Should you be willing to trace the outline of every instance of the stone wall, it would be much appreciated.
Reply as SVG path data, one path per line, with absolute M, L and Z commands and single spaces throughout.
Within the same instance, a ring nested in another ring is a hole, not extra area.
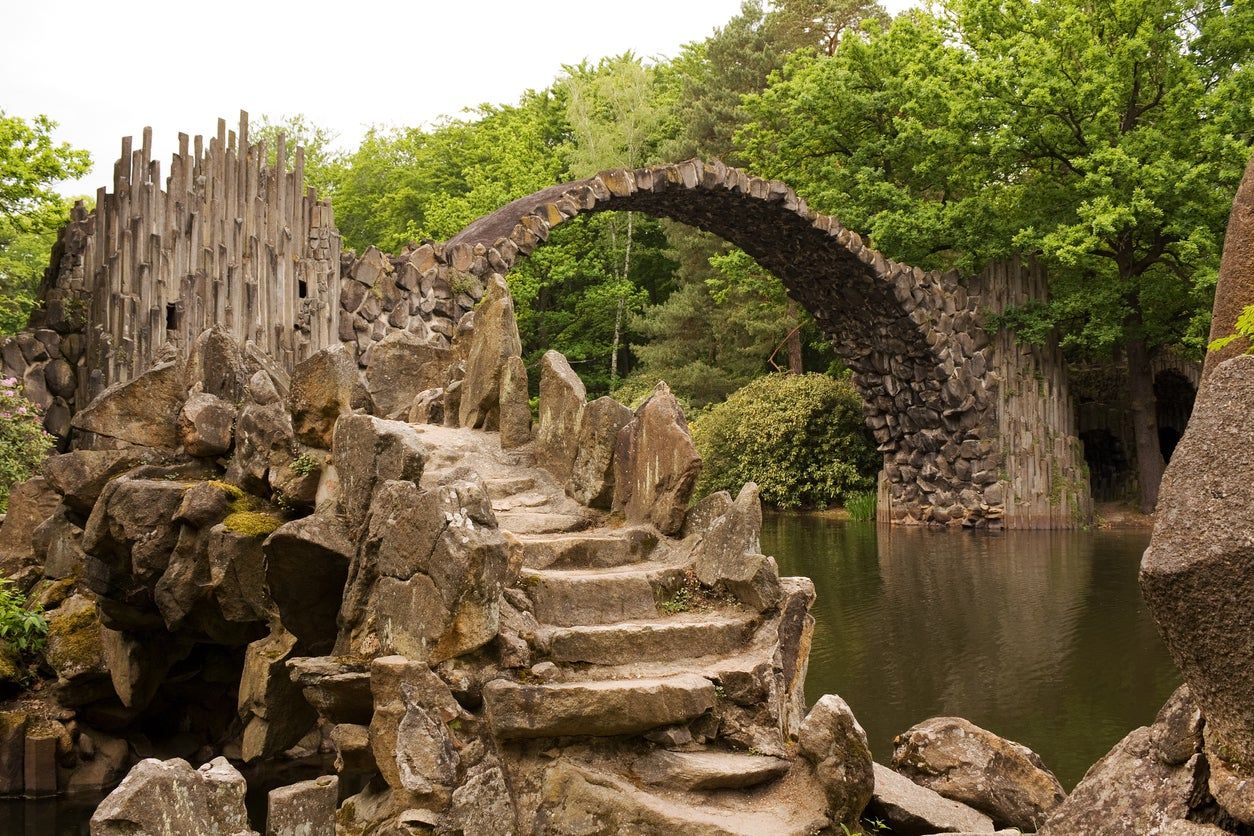
M 338 340 L 340 241 L 330 205 L 304 186 L 304 150 L 290 151 L 280 136 L 272 163 L 265 142 L 250 143 L 247 114 L 241 114 L 237 135 L 220 119 L 215 137 L 181 135 L 163 186 L 161 163 L 153 158 L 151 128 L 145 128 L 140 148 L 124 138 L 111 189 L 99 188 L 92 211 L 78 204 L 58 239 L 27 331 L 3 343 L 3 372 L 23 380 L 28 396 L 45 410 L 47 429 L 65 438 L 73 412 L 111 384 L 125 382 L 149 365 L 168 343 L 183 347 L 206 328 L 217 324 L 290 370 L 300 360 Z

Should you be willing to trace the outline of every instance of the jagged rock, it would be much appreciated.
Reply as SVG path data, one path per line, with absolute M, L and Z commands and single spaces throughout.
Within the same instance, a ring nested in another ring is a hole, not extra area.
M 338 779 L 334 776 L 323 776 L 318 778 L 271 790 L 268 796 L 266 830 L 266 836 L 336 836 L 335 817 L 338 799 Z
M 220 756 L 197 770 L 181 758 L 162 762 L 151 758 L 139 762 L 116 789 L 99 805 L 91 819 L 91 836 L 134 836 L 139 833 L 151 836 L 256 836 L 249 826 L 244 801 L 246 787 L 245 778 Z
M 291 456 L 281 457 L 277 464 L 271 468 L 268 478 L 272 494 L 281 497 L 288 507 L 307 511 L 316 505 L 318 492 L 323 480 L 323 474 L 331 457 L 327 452 L 319 449 L 297 445 Z
M 218 610 L 228 622 L 264 622 L 274 612 L 275 606 L 268 592 L 266 558 L 263 554 L 262 541 L 257 535 L 230 531 L 221 523 L 209 529 L 206 546 L 209 573 L 208 586 Z
M 1254 202 L 1254 157 L 1252 157 L 1235 195 L 1226 230 L 1215 295 L 1210 338 L 1211 342 L 1235 333 L 1237 319 L 1254 296 Z M 1206 352 L 1202 376 L 1205 381 L 1223 361 L 1243 353 L 1249 348 L 1249 340 L 1239 337 L 1221 349 Z
M 277 401 L 265 404 L 248 401 L 240 412 L 236 422 L 235 451 L 227 475 L 229 480 L 259 494 L 268 488 L 270 471 L 293 459 L 292 450 L 294 435 L 291 417 L 283 403 Z
M 360 379 L 357 362 L 351 350 L 343 345 L 337 345 L 314 354 L 296 366 L 291 377 L 291 389 L 288 399 L 292 425 L 297 440 L 311 446 L 326 449 L 331 448 L 336 422 L 340 416 L 352 413 L 354 405 L 364 400 L 365 391 Z
M 389 482 L 376 494 L 367 535 L 354 576 L 354 589 L 345 598 L 341 622 L 350 632 L 347 645 L 357 652 L 395 652 L 434 664 L 478 648 L 495 638 L 499 625 L 499 600 L 508 564 L 508 551 L 483 487 L 479 482 L 458 481 L 423 492 L 410 482 Z M 360 612 L 357 601 L 368 600 L 365 613 Z
M 185 377 L 189 388 L 217 397 L 232 405 L 241 402 L 249 379 L 258 369 L 256 362 L 245 357 L 245 351 L 225 327 L 217 324 L 197 336 L 189 350 L 186 366 Z
M 366 386 L 374 405 L 375 414 L 388 419 L 404 419 L 416 395 L 421 391 L 442 386 L 453 357 L 445 339 L 438 335 L 428 335 L 426 339 L 408 331 L 394 331 L 372 347 L 370 359 L 365 372 Z
M 890 828 L 892 833 L 902 836 L 921 836 L 940 833 L 992 833 L 997 829 L 989 817 L 963 804 L 946 798 L 931 790 L 917 784 L 888 768 L 876 763 L 874 767 L 874 789 L 867 810 L 867 817 L 883 820 Z
M 1172 821 L 1188 816 L 1194 801 L 1203 798 L 1205 793 L 1205 758 L 1202 754 L 1195 755 L 1184 764 L 1166 765 L 1155 749 L 1150 728 L 1142 727 L 1131 732 L 1089 770 L 1067 798 L 1051 812 L 1039 830 L 1040 836 L 1072 836 L 1083 833 L 1100 833 L 1106 836 L 1165 836 Z
M 131 709 L 142 710 L 148 706 L 171 666 L 185 656 L 188 649 L 166 633 L 133 634 L 101 628 L 102 657 L 109 674 L 114 692 L 123 706 Z
M 78 743 L 83 759 L 68 778 L 65 789 L 68 795 L 101 793 L 114 787 L 125 775 L 131 763 L 130 746 L 126 740 L 97 732 L 81 731 Z
M 1150 727 L 1151 737 L 1156 754 L 1166 765 L 1183 764 L 1203 748 L 1203 717 L 1191 695 L 1188 685 L 1181 685 L 1171 696 L 1157 714 L 1155 721 Z
M 81 705 L 112 693 L 103 654 L 100 617 L 96 604 L 85 595 L 73 595 L 55 610 L 47 614 L 48 632 L 44 657 L 58 676 L 57 686 L 58 698 L 64 705 Z
M 515 318 L 513 301 L 503 278 L 495 274 L 489 283 L 486 295 L 475 311 L 475 325 L 467 358 L 458 415 L 460 426 L 493 429 L 499 427 L 501 378 L 503 368 L 509 357 L 521 355 L 521 344 Z
M 336 621 L 348 576 L 349 566 L 357 550 L 340 521 L 332 512 L 318 512 L 313 515 L 285 523 L 273 532 L 264 543 L 266 584 L 284 627 L 300 640 L 302 653 L 317 654 L 328 652 L 334 644 L 337 630 Z
M 444 421 L 444 388 L 430 388 L 422 391 L 415 395 L 410 407 L 408 415 L 408 422 L 416 424 L 433 424 L 442 425 Z
M 937 717 L 918 724 L 894 739 L 893 768 L 917 783 L 989 815 L 998 826 L 1034 830 L 1067 796 L 1058 781 L 1031 749 L 1000 737 L 961 718 Z
M 695 573 L 702 584 L 726 590 L 751 609 L 762 611 L 775 606 L 781 595 L 778 568 L 774 559 L 760 554 L 761 508 L 757 484 L 747 483 L 733 503 L 720 515 L 709 522 L 693 550 Z
M 618 434 L 614 456 L 615 478 L 614 508 L 622 512 L 628 521 L 649 521 L 665 534 L 673 534 L 679 531 L 683 523 L 688 503 L 700 472 L 701 462 L 679 405 L 665 383 L 660 382 L 649 397 L 636 411 L 635 417 Z
M 332 746 L 336 754 L 335 769 L 337 773 L 367 775 L 379 772 L 370 743 L 369 728 L 364 725 L 343 723 L 334 726 L 331 730 L 329 737 Z
M 614 489 L 614 474 L 613 459 L 618 433 L 631 421 L 633 414 L 629 408 L 608 397 L 601 397 L 587 405 L 583 410 L 567 492 L 577 501 L 586 506 L 608 510 L 612 505 Z
M 51 518 L 57 509 L 60 499 L 44 477 L 34 477 L 13 487 L 9 496 L 8 510 L 0 527 L 0 575 L 14 581 L 24 590 L 28 590 L 40 576 L 42 567 L 36 564 L 36 554 L 33 540 L 36 529 Z
M 504 739 L 590 735 L 608 736 L 637 733 L 694 719 L 714 707 L 715 688 L 709 680 L 694 674 L 683 674 L 665 678 L 525 685 L 502 679 L 493 680 L 484 686 L 483 697 L 492 729 L 497 736 Z
M 426 795 L 437 794 L 447 795 L 456 784 L 459 755 L 447 724 L 455 720 L 462 721 L 466 716 L 445 684 L 424 664 L 396 656 L 376 658 L 371 666 L 371 687 L 374 698 L 375 710 L 370 726 L 370 741 L 382 778 L 393 788 Z
M 1254 667 L 1254 625 L 1249 616 L 1249 602 L 1254 594 L 1254 573 L 1237 568 L 1248 565 L 1248 516 L 1254 501 L 1254 487 L 1233 464 L 1247 460 L 1254 434 L 1254 356 L 1242 355 L 1216 366 L 1198 395 L 1190 421 L 1163 478 L 1153 536 L 1141 562 L 1140 585 L 1175 662 L 1207 721 L 1207 738 L 1238 763 L 1254 763 L 1254 682 L 1248 674 Z
M 280 629 L 248 645 L 239 688 L 239 715 L 246 723 L 242 741 L 242 756 L 245 761 L 271 756 L 289 748 L 304 736 L 316 720 L 316 714 L 305 700 L 300 687 L 291 680 L 285 663 L 294 651 L 298 640 L 295 636 Z
M 376 488 L 390 480 L 402 480 L 417 483 L 421 477 L 426 460 L 426 449 L 419 435 L 408 424 L 362 415 L 347 415 L 336 426 L 332 454 L 333 461 L 339 481 L 338 509 L 350 538 L 360 532 L 365 523 Z
M 83 530 L 68 519 L 66 506 L 60 505 L 52 515 L 35 529 L 31 539 L 36 565 L 42 565 L 44 577 L 54 579 L 77 578 L 82 576 L 86 557 L 81 546 Z
M 236 411 L 235 406 L 214 395 L 202 392 L 189 395 L 179 415 L 179 435 L 183 447 L 191 456 L 210 457 L 222 455 L 228 451 L 233 440 Z
M 24 765 L 25 738 L 29 715 L 22 711 L 1 711 L 0 716 L 0 797 L 22 794 L 25 778 Z
M 530 441 L 532 420 L 529 396 L 527 371 L 522 357 L 515 355 L 506 358 L 501 374 L 499 404 L 500 402 L 500 442 L 503 449 L 511 449 L 519 447 Z
M 802 723 L 798 740 L 799 751 L 814 765 L 816 774 L 826 793 L 828 814 L 836 822 L 855 827 L 870 798 L 874 786 L 873 763 L 865 733 L 846 703 L 838 696 L 829 694 L 820 698 Z
M 186 388 L 179 365 L 175 363 L 159 363 L 131 380 L 110 386 L 75 414 L 71 424 L 74 428 L 143 447 L 174 449 L 179 443 L 177 419 L 185 397 Z
M 1161 831 L 1162 836 L 1223 836 L 1229 832 L 1215 825 L 1182 820 L 1175 820 L 1167 824 Z
M 369 723 L 373 710 L 369 665 L 353 657 L 300 657 L 291 659 L 287 662 L 291 679 L 302 688 L 307 701 L 318 713 L 320 717 L 338 725 L 364 725 Z
M 465 779 L 458 788 L 453 791 L 448 816 L 454 832 L 469 834 L 493 834 L 497 836 L 514 836 L 516 816 L 508 785 L 499 764 L 494 757 L 486 759 L 469 769 Z
M 682 537 L 686 539 L 695 535 L 704 534 L 715 520 L 723 515 L 733 505 L 733 499 L 728 491 L 718 491 L 706 495 L 688 510 L 682 530 Z
M 156 451 L 132 448 L 123 450 L 87 450 L 75 451 L 51 457 L 44 462 L 43 471 L 54 490 L 61 494 L 67 506 L 78 514 L 88 515 L 110 480 L 140 465 L 157 463 L 163 460 L 163 456 Z
M 460 406 L 463 384 L 462 379 L 451 379 L 444 388 L 442 405 L 444 426 L 456 426 L 460 412 Z
M 1206 757 L 1209 768 L 1208 787 L 1211 795 L 1222 810 L 1238 822 L 1246 826 L 1254 824 L 1254 783 L 1247 775 L 1247 771 L 1231 764 L 1224 758 L 1208 748 Z
M 539 415 L 534 447 L 537 463 L 549 470 L 560 482 L 569 479 L 574 462 L 586 400 L 586 387 L 561 353 L 550 350 L 543 355 L 540 362 L 541 372 L 540 382 Z
M 750 755 L 712 751 L 682 752 L 657 750 L 635 761 L 631 770 L 645 782 L 686 790 L 742 789 L 778 779 L 788 772 L 791 764 L 788 760 L 760 755 Z

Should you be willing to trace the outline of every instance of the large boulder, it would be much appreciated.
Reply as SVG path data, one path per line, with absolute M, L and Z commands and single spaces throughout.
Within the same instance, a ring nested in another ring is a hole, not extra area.
M 260 368 L 256 360 L 246 355 L 246 351 L 224 326 L 216 324 L 197 336 L 189 349 L 186 363 L 185 376 L 189 389 L 215 396 L 233 405 L 242 400 L 249 378 Z
M 371 687 L 375 709 L 370 725 L 369 740 L 380 774 L 389 786 L 395 789 L 426 796 L 435 795 L 447 802 L 456 783 L 459 762 L 458 747 L 448 724 L 465 722 L 469 717 L 455 700 L 449 688 L 426 665 L 396 655 L 376 658 L 371 665 Z
M 181 758 L 163 761 L 150 758 L 139 762 L 92 814 L 90 826 L 92 836 L 252 836 L 244 801 L 246 786 L 244 777 L 220 756 L 197 770 Z
M 773 558 L 760 554 L 760 538 L 762 515 L 758 486 L 748 482 L 734 501 L 704 527 L 693 549 L 694 571 L 702 584 L 724 590 L 748 607 L 758 610 L 766 610 L 778 603 L 781 593 L 778 567 Z
M 178 424 L 182 447 L 190 455 L 200 457 L 212 457 L 222 455 L 228 451 L 233 441 L 234 427 L 237 412 L 234 405 L 213 394 L 201 392 L 190 395 L 180 411 Z
M 267 836 L 336 836 L 335 814 L 338 801 L 338 787 L 339 779 L 335 776 L 322 776 L 318 778 L 278 788 L 270 791 L 267 802 Z
M 327 449 L 331 448 L 336 422 L 341 415 L 351 414 L 355 405 L 364 405 L 367 397 L 360 376 L 356 359 L 350 348 L 341 344 L 317 352 L 297 365 L 292 373 L 288 404 L 296 440 L 307 445 Z
M 618 434 L 632 419 L 633 413 L 629 408 L 609 397 L 602 397 L 590 403 L 584 408 L 579 426 L 571 472 L 566 488 L 569 495 L 585 506 L 607 510 L 611 507 L 614 493 L 614 478 L 613 457 Z
M 1237 319 L 1254 298 L 1254 157 L 1251 157 L 1233 203 L 1226 231 L 1212 315 L 1210 340 L 1216 340 L 1234 334 Z M 1250 347 L 1247 338 L 1238 337 L 1222 349 L 1207 353 L 1203 369 L 1203 380 L 1207 379 L 1221 362 L 1244 353 Z
M 311 655 L 329 652 L 334 644 L 337 632 L 336 619 L 343 596 L 350 564 L 356 551 L 337 515 L 326 511 L 285 523 L 273 532 L 264 543 L 266 584 L 284 626 L 300 640 L 300 653 Z
M 813 764 L 817 776 L 827 795 L 828 812 L 834 822 L 856 828 L 862 813 L 870 799 L 874 785 L 873 762 L 866 735 L 847 704 L 838 696 L 829 694 L 820 698 L 802 723 L 798 740 L 799 751 Z
M 395 653 L 433 664 L 479 648 L 496 637 L 500 618 L 499 601 L 508 568 L 508 547 L 497 526 L 488 495 L 479 481 L 458 481 L 423 492 L 411 482 L 388 482 L 375 496 L 369 527 L 341 614 L 342 632 L 339 649 L 364 654 Z
M 493 429 L 499 427 L 501 378 L 504 367 L 509 357 L 521 355 L 521 342 L 518 332 L 513 302 L 504 279 L 499 275 L 492 275 L 485 295 L 475 311 L 474 328 L 466 361 L 458 415 L 460 426 Z
M 1250 617 L 1250 601 L 1254 599 L 1254 549 L 1249 534 L 1249 513 L 1254 504 L 1254 484 L 1242 474 L 1242 462 L 1250 462 L 1254 443 L 1254 355 L 1234 357 L 1216 367 L 1199 393 L 1185 435 L 1177 446 L 1162 482 L 1157 517 L 1151 542 L 1142 559 L 1140 585 L 1170 652 L 1207 721 L 1207 738 L 1227 760 L 1254 764 L 1254 679 L 1248 674 L 1254 667 L 1254 621 Z
M 159 452 L 133 448 L 121 450 L 79 450 L 51 457 L 44 462 L 43 473 L 54 490 L 61 494 L 67 506 L 76 513 L 85 516 L 90 514 L 97 500 L 110 480 L 140 465 L 157 463 L 165 459 Z
M 1022 745 L 1002 738 L 959 717 L 936 717 L 918 724 L 894 739 L 893 768 L 918 784 L 989 815 L 998 826 L 1034 830 L 1067 797 L 1060 783 L 1033 751 Z
M 372 347 L 365 373 L 366 386 L 374 405 L 375 414 L 390 419 L 404 419 L 416 395 L 425 390 L 443 386 L 447 375 L 447 368 L 453 360 L 452 352 L 443 336 L 429 333 L 424 337 L 406 330 L 392 332 Z
M 369 415 L 347 415 L 336 424 L 332 449 L 332 459 L 339 482 L 338 511 L 345 524 L 350 539 L 354 539 L 364 527 L 375 490 L 389 480 L 402 480 L 417 483 L 421 477 L 427 456 L 426 447 L 418 433 L 406 423 L 383 420 Z
M 575 457 L 586 399 L 586 388 L 563 355 L 551 349 L 543 355 L 540 362 L 541 375 L 540 380 L 539 418 L 534 445 L 537 463 L 546 468 L 560 480 L 569 478 Z
M 292 680 L 286 664 L 296 648 L 297 637 L 279 628 L 271 634 L 248 645 L 240 681 L 238 700 L 239 717 L 246 722 L 241 745 L 242 758 L 247 761 L 274 755 L 289 748 L 303 737 L 315 723 L 317 714 L 305 699 L 301 687 Z
M 75 414 L 71 424 L 74 428 L 125 443 L 145 447 L 173 449 L 179 445 L 178 417 L 186 395 L 186 388 L 181 367 L 175 362 L 159 363 L 131 380 L 110 386 Z
M 665 534 L 674 534 L 680 530 L 700 472 L 701 462 L 679 404 L 664 382 L 659 382 L 648 399 L 637 409 L 634 418 L 619 432 L 614 456 L 615 478 L 614 509 L 622 512 L 629 522 L 649 521 Z
M 25 590 L 34 584 L 41 572 L 42 567 L 36 565 L 36 552 L 34 542 L 35 531 L 53 516 L 61 500 L 44 477 L 35 477 L 13 487 L 8 498 L 8 511 L 0 525 L 0 576 L 14 580 Z

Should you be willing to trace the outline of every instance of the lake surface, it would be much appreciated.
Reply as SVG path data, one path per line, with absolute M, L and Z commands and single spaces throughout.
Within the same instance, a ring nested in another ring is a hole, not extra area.
M 1035 750 L 1069 790 L 1095 761 L 1133 728 L 1148 724 L 1180 681 L 1138 590 L 1136 570 L 1149 538 L 1148 531 L 1045 532 L 1041 531 L 990 533 L 894 529 L 807 515 L 771 514 L 764 520 L 762 550 L 777 557 L 782 575 L 808 575 L 816 585 L 815 632 L 805 691 L 811 703 L 827 692 L 844 697 L 867 732 L 877 761 L 890 761 L 893 736 L 929 717 L 955 714 Z

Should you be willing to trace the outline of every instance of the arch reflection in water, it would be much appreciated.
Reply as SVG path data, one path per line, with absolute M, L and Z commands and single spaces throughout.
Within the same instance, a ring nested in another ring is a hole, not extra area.
M 951 532 L 883 528 L 821 517 L 768 514 L 762 534 L 764 552 L 777 556 L 782 574 L 810 576 L 816 584 L 815 633 L 807 683 L 810 702 L 829 692 L 845 697 L 866 729 L 877 761 L 891 758 L 891 737 L 929 716 L 958 715 L 1036 750 L 1068 789 L 1129 730 L 1149 722 L 1179 680 L 1138 591 L 1136 574 L 1148 531 L 1070 532 L 1049 531 Z

